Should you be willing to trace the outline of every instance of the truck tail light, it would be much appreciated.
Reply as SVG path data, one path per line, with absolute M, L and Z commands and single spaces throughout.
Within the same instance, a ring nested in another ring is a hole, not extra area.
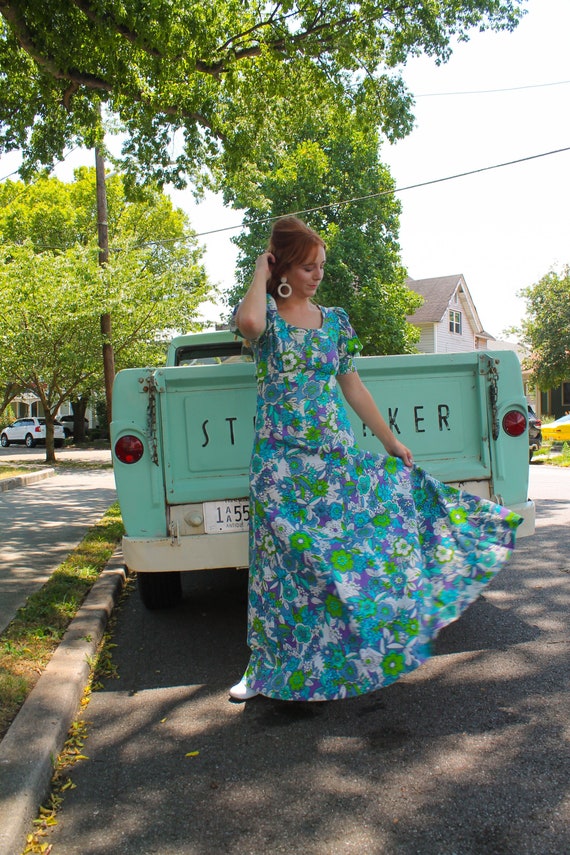
M 41 431 L 41 427 L 36 425 L 34 429 L 34 431 L 40 433 Z
M 519 411 L 515 410 L 511 410 L 505 414 L 502 420 L 502 425 L 505 432 L 512 437 L 517 437 L 522 435 L 527 430 L 527 420 L 525 415 Z
M 119 461 L 128 464 L 136 463 L 140 460 L 144 452 L 144 446 L 142 442 L 138 437 L 131 435 L 124 435 L 118 439 L 115 445 L 115 455 Z

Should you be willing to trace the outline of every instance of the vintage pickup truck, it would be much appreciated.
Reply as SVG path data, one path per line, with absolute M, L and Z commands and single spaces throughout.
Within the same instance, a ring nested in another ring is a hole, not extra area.
M 179 336 L 169 344 L 166 367 L 130 369 L 119 372 L 114 383 L 111 437 L 116 485 L 126 533 L 123 542 L 124 564 L 137 573 L 142 599 L 149 609 L 173 606 L 181 596 L 181 571 L 248 566 L 248 468 L 252 446 L 256 393 L 253 363 L 231 332 L 223 331 Z M 412 449 L 417 463 L 441 480 L 500 503 L 524 517 L 518 536 L 534 532 L 534 503 L 528 499 L 528 443 L 527 404 L 523 392 L 520 364 L 514 352 L 476 352 L 448 354 L 363 357 L 356 359 L 359 372 L 393 431 Z M 353 414 L 353 426 L 360 446 L 382 452 L 381 444 Z

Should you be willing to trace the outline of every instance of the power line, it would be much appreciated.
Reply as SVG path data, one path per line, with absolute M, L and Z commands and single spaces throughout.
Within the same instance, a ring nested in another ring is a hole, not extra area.
M 570 151 L 570 146 L 524 157 L 443 177 L 417 183 L 349 199 L 332 202 L 306 209 L 293 212 L 289 212 L 288 216 L 299 216 L 330 208 L 353 204 L 364 201 L 385 196 L 398 194 L 407 191 L 437 184 L 506 167 L 565 152 Z M 238 231 L 246 225 L 249 227 L 277 220 L 286 215 L 279 215 L 260 218 L 246 224 L 242 223 L 192 234 L 193 239 L 230 231 Z M 179 238 L 145 242 L 134 248 L 141 248 L 145 246 L 159 246 L 184 240 Z
M 414 98 L 431 97 L 463 96 L 468 95 L 490 94 L 516 91 L 554 86 L 566 85 L 570 83 L 570 80 L 525 85 L 493 89 L 460 91 L 427 93 L 416 94 Z
M 343 205 L 347 205 L 379 197 L 401 193 L 406 191 L 436 184 L 505 167 L 564 152 L 570 151 L 570 146 L 529 156 L 451 175 L 393 189 L 380 191 L 376 193 L 350 199 L 333 202 L 311 208 L 289 213 L 289 216 L 298 216 Z M 201 237 L 222 232 L 238 230 L 244 227 L 243 223 L 238 225 L 225 227 L 197 233 L 194 237 Z M 261 218 L 246 224 L 250 226 L 269 222 L 279 219 L 284 215 Z
M 75 146 L 69 150 L 58 163 L 58 165 L 68 158 L 75 151 L 79 149 L 79 146 Z M 0 184 L 13 176 L 19 175 L 19 168 L 13 171 L 4 177 L 0 178 Z M 31 185 L 35 184 L 43 174 L 42 172 L 35 177 L 28 183 Z
M 563 80 L 543 83 L 493 89 L 457 91 L 445 92 L 419 93 L 413 97 L 417 98 L 440 97 L 461 96 L 469 95 L 490 94 L 517 91 L 554 86 L 566 85 L 570 84 L 570 80 Z M 7 175 L 0 178 L 0 183 L 20 173 L 18 168 Z M 64 155 L 63 161 L 79 147 L 75 146 L 69 152 Z M 35 183 L 36 178 L 30 183 Z
M 14 176 L 19 174 L 19 170 L 17 169 L 7 175 L 0 178 L 0 184 L 13 176 Z

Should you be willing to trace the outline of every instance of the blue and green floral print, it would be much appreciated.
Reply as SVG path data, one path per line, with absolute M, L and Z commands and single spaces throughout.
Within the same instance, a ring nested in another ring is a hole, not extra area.
M 290 326 L 278 313 L 274 299 L 267 297 L 267 330 L 252 345 L 256 363 L 258 394 L 255 440 L 251 462 L 251 503 L 248 641 L 252 653 L 246 673 L 248 684 L 263 695 L 288 700 L 326 700 L 355 696 L 384 687 L 420 665 L 429 656 L 431 640 L 471 604 L 509 558 L 520 518 L 502 507 L 440 483 L 417 466 L 407 469 L 399 459 L 358 449 L 335 377 L 355 370 L 354 357 L 362 348 L 345 312 L 338 308 L 322 308 L 322 328 L 307 330 Z

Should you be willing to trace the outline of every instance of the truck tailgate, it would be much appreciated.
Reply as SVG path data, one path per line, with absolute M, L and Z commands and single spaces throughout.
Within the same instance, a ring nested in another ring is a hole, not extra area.
M 490 425 L 488 421 L 488 383 L 486 369 L 487 360 L 481 361 L 480 354 L 471 352 L 463 354 L 417 355 L 363 358 L 359 360 L 358 369 L 363 381 L 372 394 L 381 412 L 397 437 L 411 448 L 417 463 L 442 481 L 453 482 L 490 479 L 491 473 L 490 446 Z M 378 442 L 354 415 L 352 419 L 358 444 L 365 448 L 378 449 Z
M 485 481 L 491 477 L 491 469 L 488 412 L 488 382 L 485 370 L 486 358 L 474 352 L 462 354 L 365 357 L 358 359 L 358 370 L 395 434 L 411 448 L 418 463 L 445 482 Z M 238 363 L 228 365 L 172 367 L 155 371 L 160 426 L 167 503 L 174 504 L 246 496 L 248 492 L 248 469 L 252 446 L 256 396 L 253 364 Z M 365 448 L 381 452 L 380 443 L 349 409 L 358 444 Z

